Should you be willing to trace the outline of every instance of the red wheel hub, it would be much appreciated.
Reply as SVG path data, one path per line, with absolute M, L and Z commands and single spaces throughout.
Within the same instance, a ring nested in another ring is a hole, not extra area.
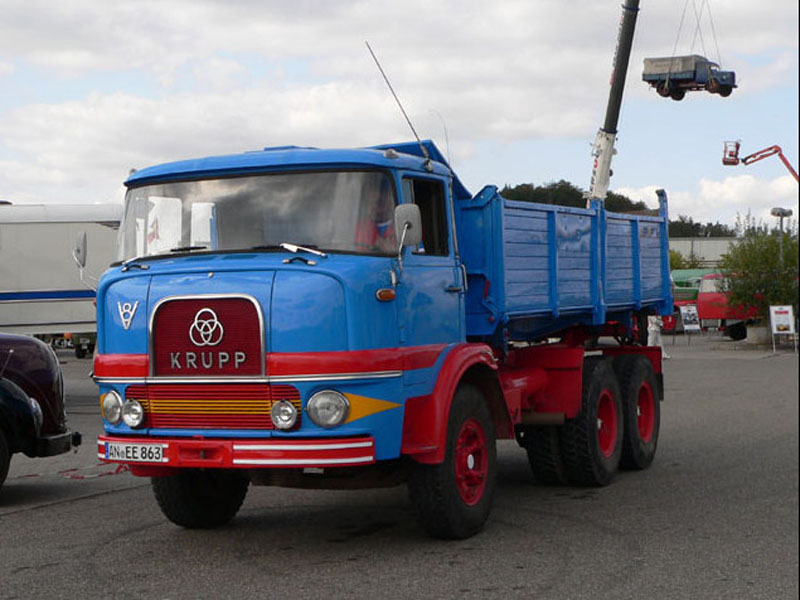
M 482 427 L 476 419 L 468 419 L 462 426 L 457 437 L 454 460 L 457 489 L 464 503 L 470 506 L 476 505 L 481 499 L 485 490 L 488 467 L 488 453 L 486 437 Z
M 637 401 L 637 422 L 639 434 L 642 442 L 647 443 L 651 441 L 654 432 L 655 424 L 655 414 L 654 397 L 653 392 L 649 384 L 645 382 L 639 390 Z
M 601 393 L 598 403 L 597 418 L 597 429 L 599 448 L 604 457 L 610 458 L 614 452 L 616 445 L 618 433 L 618 416 L 613 394 L 607 389 Z

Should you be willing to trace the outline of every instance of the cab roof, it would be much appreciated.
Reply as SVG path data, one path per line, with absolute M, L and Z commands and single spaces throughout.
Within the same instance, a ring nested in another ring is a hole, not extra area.
M 166 163 L 134 171 L 124 183 L 128 187 L 179 179 L 197 179 L 219 176 L 241 175 L 279 171 L 332 168 L 382 168 L 426 172 L 424 156 L 420 144 L 415 141 L 353 149 L 326 149 L 292 146 L 269 147 L 262 150 L 230 155 L 214 156 Z M 430 139 L 421 142 L 430 156 L 434 173 L 447 176 L 452 172 L 445 158 Z M 456 199 L 470 199 L 472 196 L 453 172 L 453 193 Z

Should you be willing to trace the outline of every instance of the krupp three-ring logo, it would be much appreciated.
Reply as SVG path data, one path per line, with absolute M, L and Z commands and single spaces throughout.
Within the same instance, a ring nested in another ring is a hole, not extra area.
M 189 330 L 189 335 L 190 339 L 195 346 L 216 346 L 221 342 L 224 334 L 224 330 L 215 312 L 209 308 L 203 308 L 196 313 L 194 320 Z

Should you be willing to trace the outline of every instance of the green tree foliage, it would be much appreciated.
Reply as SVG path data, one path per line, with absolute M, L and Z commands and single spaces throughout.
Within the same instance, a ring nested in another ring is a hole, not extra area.
M 683 269 L 689 268 L 686 265 L 686 261 L 681 252 L 677 250 L 669 249 L 669 258 L 670 270 Z
M 680 251 L 676 250 L 670 249 L 670 270 L 681 269 L 697 269 L 703 267 L 701 260 L 693 251 L 686 258 Z
M 501 189 L 500 193 L 505 199 L 584 208 L 586 204 L 584 191 L 567 181 L 561 180 L 557 182 L 551 182 L 541 186 L 537 186 L 532 183 L 524 183 L 513 187 L 506 185 Z M 720 223 L 708 223 L 695 222 L 691 217 L 680 215 L 676 221 L 669 221 L 669 237 L 734 237 L 736 233 L 735 229 Z M 605 206 L 607 210 L 615 212 L 637 212 L 647 210 L 646 202 L 638 201 L 634 202 L 629 198 L 621 194 L 609 192 L 605 201 Z M 689 262 L 684 268 L 695 268 L 700 266 L 696 258 L 693 262 L 689 256 Z
M 733 237 L 737 234 L 735 229 L 718 222 L 714 223 L 708 222 L 704 224 L 695 221 L 690 217 L 683 215 L 679 215 L 678 219 L 669 221 L 669 237 Z
M 531 183 L 525 183 L 512 187 L 506 185 L 500 192 L 503 197 L 514 200 L 584 208 L 586 204 L 583 190 L 564 180 L 552 182 L 542 186 L 537 186 Z M 645 210 L 648 206 L 643 202 L 634 202 L 625 196 L 611 192 L 607 196 L 605 203 L 606 209 L 615 212 L 625 212 Z
M 734 305 L 755 306 L 760 316 L 767 317 L 770 305 L 793 305 L 797 315 L 798 297 L 798 239 L 796 223 L 790 223 L 782 234 L 776 227 L 771 230 L 748 215 L 743 219 L 738 217 L 736 229 L 739 239 L 723 257 L 720 266 L 725 277 L 723 288 L 730 293 L 730 302 Z

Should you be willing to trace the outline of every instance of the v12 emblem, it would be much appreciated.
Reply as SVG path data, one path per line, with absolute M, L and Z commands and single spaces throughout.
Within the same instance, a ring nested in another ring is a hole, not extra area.
M 129 330 L 132 321 L 138 306 L 138 301 L 132 304 L 129 302 L 124 303 L 117 301 L 118 312 L 123 326 L 126 331 Z

